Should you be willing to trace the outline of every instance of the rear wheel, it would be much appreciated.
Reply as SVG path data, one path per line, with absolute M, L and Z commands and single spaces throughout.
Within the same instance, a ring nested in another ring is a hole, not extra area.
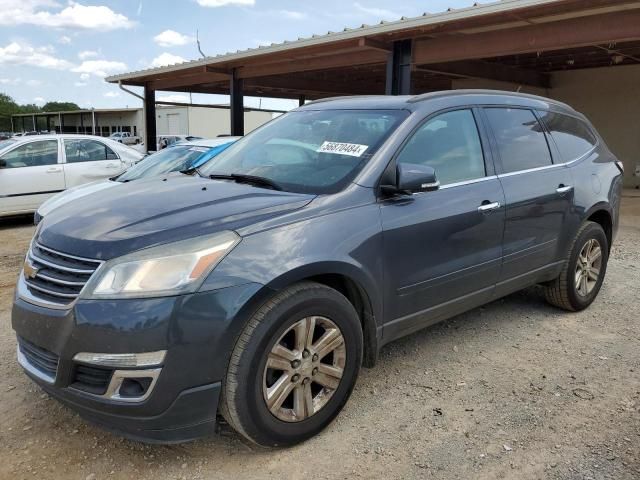
M 548 302 L 561 308 L 571 311 L 577 311 L 587 308 L 595 299 L 604 281 L 608 260 L 609 245 L 604 231 L 600 225 L 589 221 L 584 224 L 579 231 L 572 245 L 565 263 L 559 277 L 546 286 L 545 294 Z
M 240 336 L 234 349 L 224 383 L 220 411 L 232 427 L 252 442 L 264 446 L 288 446 L 304 441 L 322 430 L 334 419 L 348 399 L 357 378 L 362 357 L 362 333 L 358 315 L 349 301 L 337 291 L 320 284 L 305 282 L 290 287 L 278 294 L 255 313 Z

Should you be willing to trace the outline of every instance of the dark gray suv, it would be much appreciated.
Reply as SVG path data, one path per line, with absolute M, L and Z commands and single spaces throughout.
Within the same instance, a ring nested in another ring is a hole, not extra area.
M 193 176 L 174 173 L 97 192 L 52 212 L 38 226 L 17 285 L 12 321 L 18 337 L 18 360 L 29 376 L 46 390 L 90 420 L 134 438 L 159 442 L 183 441 L 213 432 L 218 414 L 247 439 L 265 446 L 287 446 L 310 438 L 331 422 L 349 398 L 361 365 L 373 366 L 382 344 L 536 283 L 544 286 L 549 302 L 570 312 L 584 309 L 594 300 L 604 280 L 609 252 L 617 229 L 622 167 L 588 121 L 569 106 L 544 98 L 495 91 L 451 91 L 411 97 L 351 97 L 313 102 L 282 116 L 240 140 Z

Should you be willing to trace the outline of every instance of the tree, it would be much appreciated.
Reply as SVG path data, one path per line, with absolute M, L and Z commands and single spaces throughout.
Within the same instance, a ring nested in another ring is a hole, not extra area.
M 41 111 L 46 112 L 71 111 L 80 110 L 80 107 L 76 104 L 72 102 L 58 102 L 52 101 L 54 102 L 47 102 L 41 109 Z
M 0 131 L 11 131 L 12 126 L 11 121 L 11 116 L 20 113 L 36 113 L 47 112 L 80 110 L 80 107 L 76 104 L 72 102 L 48 102 L 42 107 L 32 104 L 20 105 L 16 103 L 12 97 L 3 93 L 0 93 Z
M 0 131 L 11 131 L 11 115 L 19 112 L 20 108 L 12 98 L 6 94 L 0 93 Z

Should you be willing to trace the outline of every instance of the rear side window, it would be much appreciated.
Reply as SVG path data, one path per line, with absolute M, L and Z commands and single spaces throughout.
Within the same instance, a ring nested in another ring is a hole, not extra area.
M 508 173 L 551 165 L 552 160 L 548 144 L 542 127 L 533 113 L 527 109 L 505 108 L 487 108 L 485 111 L 497 142 L 503 173 Z
M 420 164 L 434 168 L 437 178 L 443 185 L 485 177 L 485 166 L 481 143 L 473 113 L 469 110 L 459 110 L 444 113 L 432 118 L 419 128 L 404 147 L 397 158 L 398 163 Z
M 576 118 L 566 115 L 550 112 L 540 112 L 542 118 L 553 138 L 564 161 L 566 162 L 574 160 L 582 156 L 592 149 L 596 145 L 597 140 L 587 125 L 582 121 Z
M 67 163 L 73 163 L 93 161 L 112 160 L 119 157 L 107 146 L 104 143 L 92 140 L 83 140 L 65 140 L 65 150 Z

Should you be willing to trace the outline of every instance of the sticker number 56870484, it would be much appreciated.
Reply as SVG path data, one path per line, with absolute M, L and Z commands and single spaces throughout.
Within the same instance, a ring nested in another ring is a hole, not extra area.
M 318 149 L 317 152 L 322 153 L 328 153 L 358 157 L 359 157 L 368 149 L 367 145 L 325 141 Z

